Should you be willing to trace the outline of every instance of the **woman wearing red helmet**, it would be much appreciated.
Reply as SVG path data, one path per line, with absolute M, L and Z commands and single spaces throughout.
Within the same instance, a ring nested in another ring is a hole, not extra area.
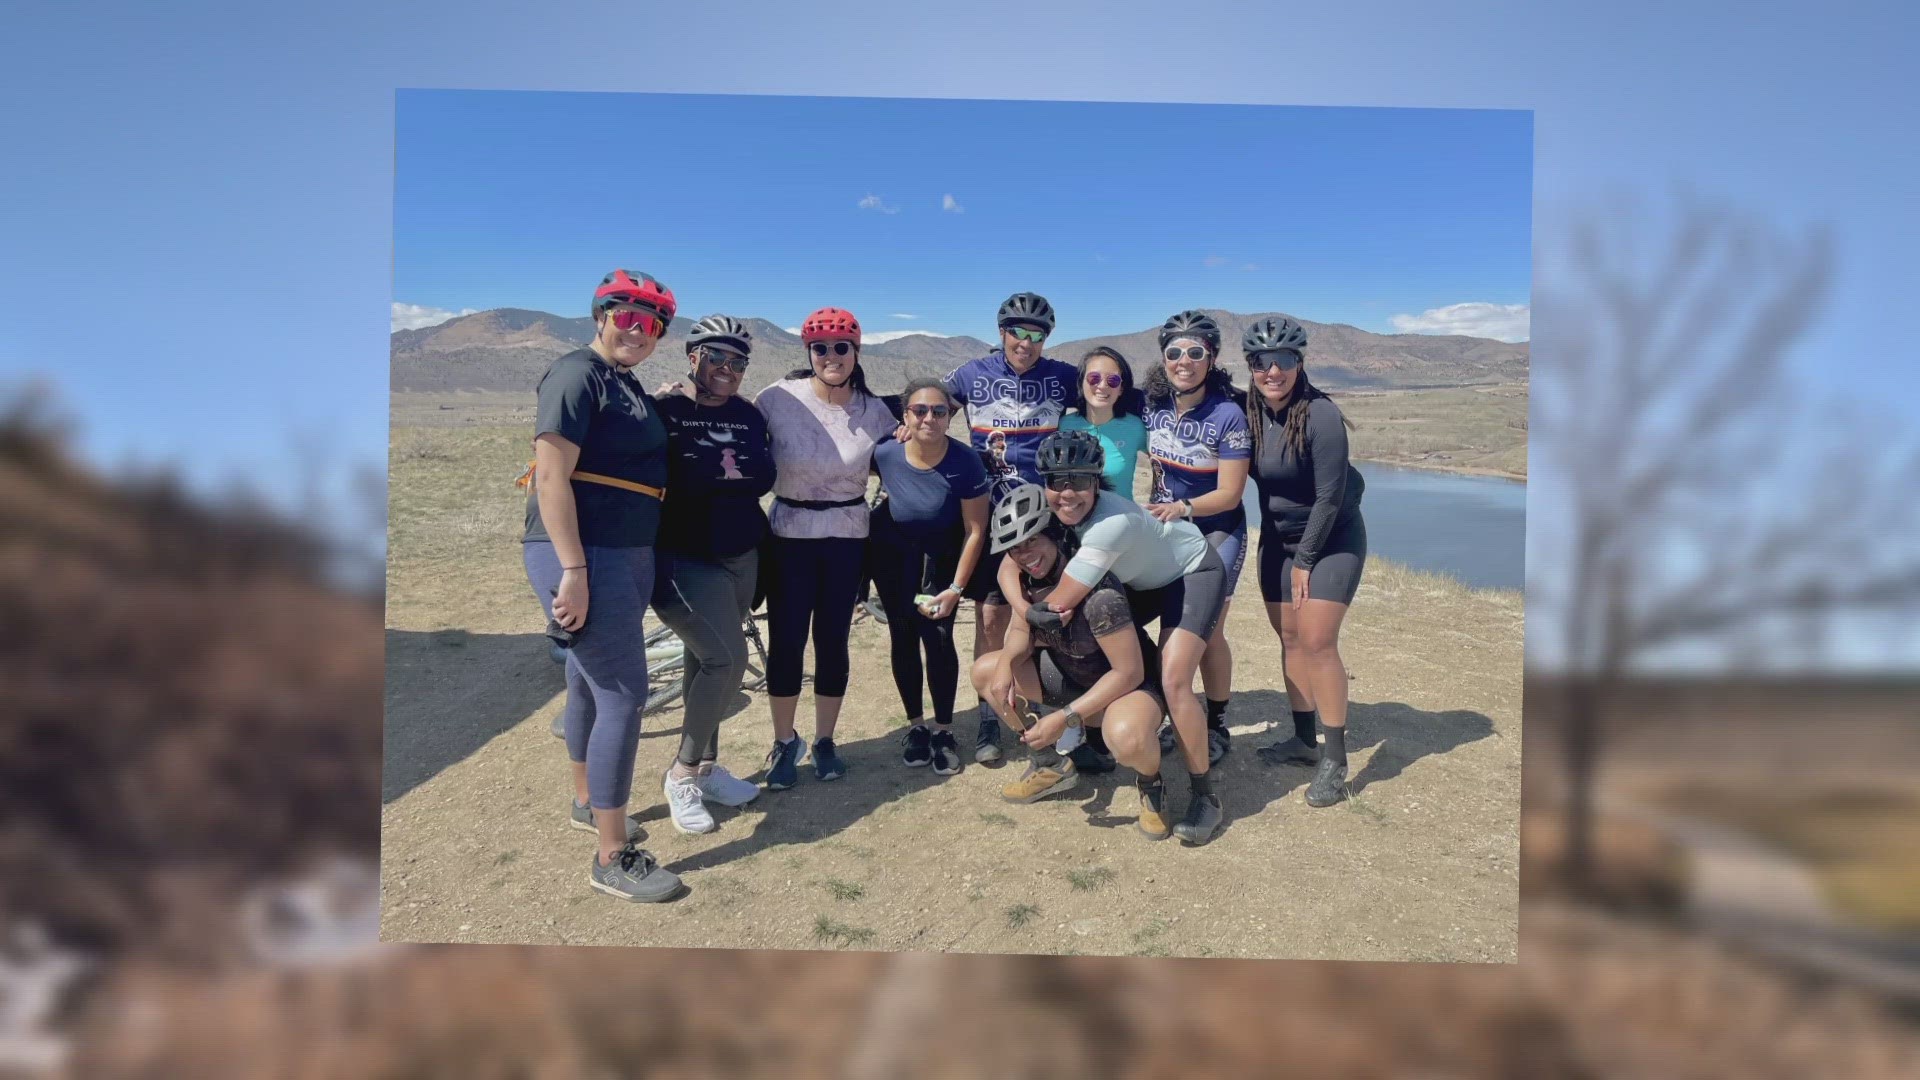
M 667 474 L 667 433 L 655 404 L 632 373 L 651 354 L 675 314 L 673 293 L 648 275 L 618 269 L 604 278 L 592 299 L 596 336 L 587 346 L 556 359 L 538 383 L 533 482 L 527 503 L 523 555 L 528 579 L 549 615 L 549 636 L 567 648 L 568 695 L 563 717 L 575 791 L 570 824 L 600 837 L 588 878 L 592 888 L 628 901 L 668 901 L 685 890 L 681 882 L 632 841 L 637 831 L 626 812 L 647 686 L 642 620 L 654 583 L 654 549 Z
M 865 496 L 876 443 L 892 436 L 897 421 L 882 401 L 869 392 L 859 362 L 861 326 L 849 311 L 824 307 L 805 319 L 800 333 L 811 363 L 764 389 L 755 399 L 766 419 L 776 469 L 775 500 L 770 516 L 772 573 L 769 591 L 768 689 L 776 738 L 767 760 L 767 787 L 772 791 L 793 787 L 805 746 L 794 732 L 805 650 L 810 633 L 814 647 L 815 737 L 812 748 L 816 777 L 833 781 L 846 773 L 832 738 L 849 676 L 849 630 L 860 584 L 869 519 Z

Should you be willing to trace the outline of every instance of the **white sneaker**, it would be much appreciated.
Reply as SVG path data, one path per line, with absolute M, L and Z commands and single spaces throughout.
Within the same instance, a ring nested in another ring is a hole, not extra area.
M 709 773 L 697 779 L 704 798 L 729 807 L 742 806 L 754 800 L 761 791 L 759 785 L 734 776 L 723 766 L 715 764 Z
M 663 781 L 663 793 L 668 803 L 672 822 L 676 829 L 684 833 L 705 833 L 714 831 L 718 826 L 703 804 L 701 789 L 696 777 L 687 777 L 676 781 L 670 775 Z

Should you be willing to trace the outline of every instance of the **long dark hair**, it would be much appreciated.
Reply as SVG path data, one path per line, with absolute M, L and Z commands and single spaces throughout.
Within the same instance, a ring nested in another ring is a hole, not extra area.
M 860 395 L 873 396 L 867 384 L 863 369 L 859 362 L 860 347 L 856 342 L 853 369 L 845 383 Z M 805 345 L 808 355 L 808 364 L 796 368 L 788 372 L 785 379 L 812 379 L 816 374 L 811 364 L 811 345 Z
M 1104 357 L 1113 361 L 1118 368 L 1122 381 L 1120 392 L 1113 405 L 1113 415 L 1115 419 L 1130 415 L 1139 416 L 1144 410 L 1144 397 L 1135 384 L 1129 363 L 1118 350 L 1105 346 L 1099 346 L 1088 351 L 1079 363 L 1077 380 L 1070 396 L 1069 407 L 1089 419 L 1085 394 L 1087 372 L 1092 359 Z
M 1164 363 L 1156 362 L 1148 375 L 1144 391 L 1145 402 L 1155 407 L 1171 408 L 1176 394 L 1176 389 L 1166 375 Z M 1204 387 L 1221 391 L 1244 410 L 1248 408 L 1249 402 L 1247 394 L 1235 385 L 1230 374 L 1219 366 L 1219 357 L 1217 351 L 1210 360 L 1210 366 L 1204 381 Z
M 1275 414 L 1284 416 L 1282 433 L 1283 445 L 1297 460 L 1303 452 L 1306 425 L 1312 402 L 1315 398 L 1332 400 L 1326 393 L 1312 384 L 1302 363 L 1288 399 L 1278 410 L 1271 409 L 1257 389 L 1249 397 L 1248 410 L 1252 435 L 1254 460 L 1259 460 L 1266 428 Z M 1354 429 L 1354 424 L 1340 412 L 1341 421 L 1349 431 Z

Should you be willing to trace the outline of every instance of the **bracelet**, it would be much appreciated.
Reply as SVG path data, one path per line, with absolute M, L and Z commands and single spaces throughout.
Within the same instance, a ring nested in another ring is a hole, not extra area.
M 951 591 L 957 594 L 964 594 L 964 585 L 960 583 L 955 583 L 950 585 L 948 591 Z
M 560 568 L 564 571 L 573 570 L 583 570 L 587 568 L 586 564 L 582 564 L 577 566 L 563 566 Z

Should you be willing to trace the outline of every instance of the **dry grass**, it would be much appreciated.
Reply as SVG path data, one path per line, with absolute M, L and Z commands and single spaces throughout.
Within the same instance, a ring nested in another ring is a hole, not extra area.
M 1350 437 L 1351 452 L 1356 458 L 1410 466 L 1478 470 L 1523 478 L 1527 473 L 1527 399 L 1525 386 L 1334 394 L 1343 412 L 1356 426 Z
M 1691 788 L 1671 795 L 1671 804 L 1774 843 L 1812 868 L 1833 906 L 1850 921 L 1887 930 L 1920 932 L 1920 792 L 1908 790 L 1810 792 L 1785 795 L 1748 789 Z

